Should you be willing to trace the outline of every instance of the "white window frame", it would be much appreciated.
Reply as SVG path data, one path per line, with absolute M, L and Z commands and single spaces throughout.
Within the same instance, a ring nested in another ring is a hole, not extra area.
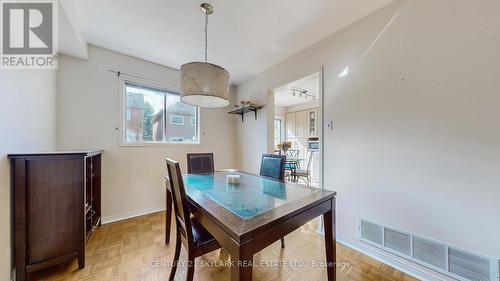
M 175 125 L 184 126 L 185 124 L 185 120 L 184 116 L 176 115 L 172 115 L 174 114 L 170 115 L 170 123 L 171 125 Z M 179 118 L 183 119 L 182 120 L 182 123 L 174 123 L 173 121 L 174 117 Z
M 279 116 L 275 116 L 275 118 L 273 120 L 273 135 L 274 133 L 274 123 L 276 120 L 280 120 L 281 123 L 280 138 L 282 142 L 286 140 L 285 137 L 285 121 L 283 117 Z M 274 135 L 273 137 L 273 143 L 274 141 Z
M 119 115 L 120 125 L 118 129 L 119 131 L 119 146 L 130 147 L 160 146 L 186 146 L 190 147 L 195 146 L 201 146 L 203 139 L 201 132 L 201 122 L 199 122 L 201 116 L 201 112 L 199 107 L 196 108 L 196 119 L 198 120 L 196 130 L 197 142 L 184 142 L 180 143 L 176 142 L 170 142 L 166 134 L 164 142 L 150 142 L 146 141 L 140 142 L 126 142 L 126 95 L 127 83 L 168 92 L 175 93 L 180 93 L 180 87 L 166 84 L 159 83 L 137 78 L 128 77 L 126 78 L 121 78 L 120 81 L 121 88 L 120 93 L 120 99 L 119 106 L 120 104 Z M 165 128 L 166 126 L 166 120 L 165 121 Z M 166 119 L 166 113 L 164 118 Z
M 180 141 L 174 141 L 177 140 L 181 139 L 181 142 L 185 140 L 184 138 L 180 137 L 171 137 L 169 138 L 170 142 L 174 143 L 178 143 Z

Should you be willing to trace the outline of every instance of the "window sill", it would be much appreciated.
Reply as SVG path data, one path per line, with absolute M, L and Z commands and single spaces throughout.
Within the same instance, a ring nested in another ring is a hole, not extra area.
M 120 143 L 119 146 L 122 147 L 188 147 L 199 146 L 202 144 L 199 142 L 195 143 Z

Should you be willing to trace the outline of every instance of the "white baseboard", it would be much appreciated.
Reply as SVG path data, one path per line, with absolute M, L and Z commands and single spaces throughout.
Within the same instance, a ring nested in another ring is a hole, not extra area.
M 106 224 L 126 219 L 158 212 L 166 210 L 164 205 L 162 206 L 154 207 L 125 213 L 104 217 L 102 217 L 102 224 Z
M 410 261 L 408 263 L 402 262 L 396 257 L 379 249 L 374 248 L 369 245 L 359 241 L 354 241 L 341 235 L 337 235 L 337 242 L 354 249 L 390 266 L 398 270 L 421 280 L 432 281 L 455 280 L 452 278 L 446 277 L 440 273 L 436 272 L 432 270 L 422 270 L 419 265 L 415 264 Z

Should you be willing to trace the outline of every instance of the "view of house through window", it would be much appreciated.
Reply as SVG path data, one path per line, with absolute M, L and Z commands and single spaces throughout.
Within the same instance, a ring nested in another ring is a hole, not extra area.
M 191 124 L 198 124 L 197 120 L 199 115 L 197 107 L 184 104 L 180 101 L 180 94 L 167 91 L 143 86 L 126 82 L 125 87 L 125 120 L 124 139 L 125 143 L 198 143 L 198 127 Z M 184 120 L 192 120 L 187 122 Z

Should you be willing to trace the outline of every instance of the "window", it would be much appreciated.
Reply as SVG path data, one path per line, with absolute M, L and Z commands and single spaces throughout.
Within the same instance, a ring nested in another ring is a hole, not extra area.
M 125 144 L 164 143 L 199 143 L 198 125 L 199 112 L 198 108 L 184 104 L 180 100 L 180 95 L 174 92 L 162 89 L 151 87 L 129 82 L 125 82 L 125 98 L 123 139 Z M 190 119 L 192 125 L 194 120 L 194 126 L 184 126 L 185 117 Z
M 126 134 L 127 139 L 135 139 L 136 137 L 136 135 L 134 131 L 127 129 L 126 133 L 127 135 Z
M 196 126 L 196 119 L 197 118 L 193 117 L 191 119 L 191 126 Z
M 284 136 L 283 119 L 279 118 L 275 118 L 274 121 L 274 143 L 275 147 L 284 140 Z
M 170 118 L 170 124 L 175 125 L 184 125 L 184 117 L 182 116 L 175 115 L 171 115 Z

